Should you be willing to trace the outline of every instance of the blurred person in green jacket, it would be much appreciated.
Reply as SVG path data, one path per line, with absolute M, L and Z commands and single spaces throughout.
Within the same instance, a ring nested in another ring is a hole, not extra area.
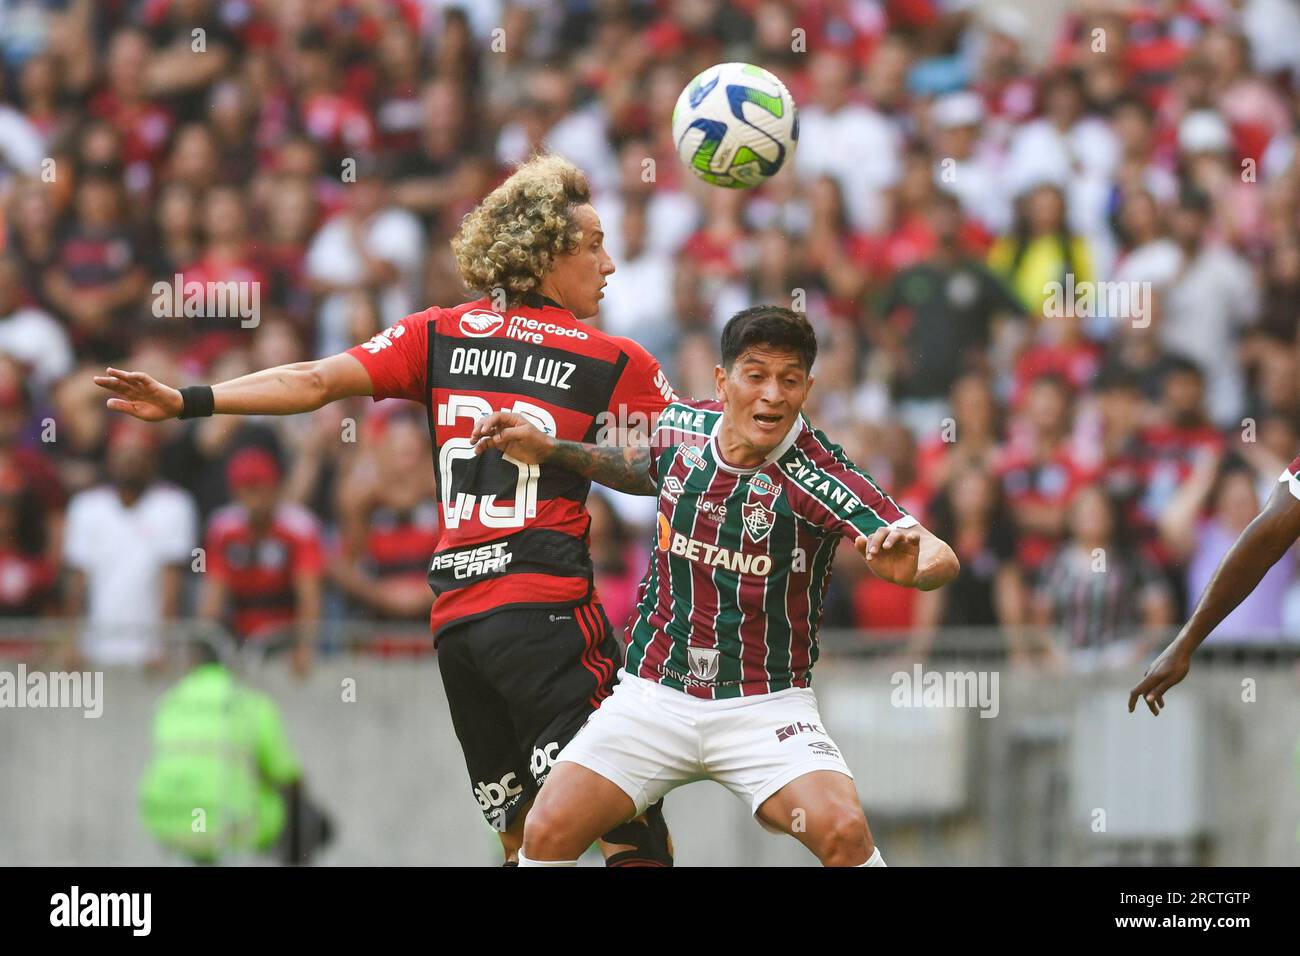
M 304 795 L 301 765 L 286 735 L 277 707 L 269 696 L 241 685 L 217 657 L 203 645 L 200 661 L 159 702 L 153 724 L 153 757 L 140 784 L 140 808 L 145 827 L 163 846 L 197 863 L 216 863 L 226 854 L 254 852 L 272 854 L 283 863 L 302 863 L 330 837 L 331 823 Z

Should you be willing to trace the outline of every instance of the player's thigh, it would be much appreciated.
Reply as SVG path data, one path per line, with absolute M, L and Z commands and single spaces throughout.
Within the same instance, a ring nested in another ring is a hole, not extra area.
M 697 777 L 698 746 L 690 725 L 663 710 L 685 702 L 685 696 L 635 678 L 633 688 L 614 682 L 621 663 L 621 645 L 598 604 L 567 608 L 525 609 L 492 615 L 499 622 L 493 631 L 490 675 L 494 690 L 509 703 L 521 751 L 528 755 L 530 774 L 540 788 L 558 764 L 566 759 L 614 782 L 633 803 L 637 816 L 676 785 Z M 646 701 L 656 692 L 667 701 Z
M 556 759 L 557 768 L 573 762 L 613 782 L 631 799 L 635 815 L 640 815 L 674 788 L 704 776 L 698 759 L 699 739 L 695 722 L 687 711 L 694 704 L 685 695 L 633 676 L 624 675 L 611 694 L 585 723 Z
M 620 665 L 619 646 L 597 604 L 565 608 L 519 609 L 493 615 L 498 619 L 492 639 L 490 663 L 486 664 L 494 691 L 507 702 L 519 750 L 526 755 L 531 778 L 539 788 L 554 765 L 559 754 L 612 691 Z
M 471 791 L 486 821 L 501 833 L 508 852 L 517 846 L 522 830 L 522 814 L 537 792 L 537 786 L 530 773 L 528 756 L 519 746 L 508 703 L 497 692 L 483 674 L 476 658 L 474 624 L 451 629 L 440 642 L 437 657 L 454 730 L 460 743 L 470 779 Z
M 836 770 L 820 769 L 803 774 L 783 786 L 759 806 L 756 816 L 765 827 L 794 836 L 820 857 L 837 843 L 840 848 L 860 844 L 864 860 L 873 850 L 872 838 L 853 780 Z
M 852 774 L 834 742 L 825 731 L 812 690 L 794 689 L 737 702 L 728 702 L 708 715 L 703 733 L 706 766 L 710 775 L 748 804 L 751 811 L 765 827 L 790 833 L 789 826 L 768 821 L 758 810 L 778 792 L 801 777 L 819 771 L 830 771 L 852 790 Z
M 526 852 L 535 859 L 575 859 L 604 834 L 633 818 L 636 813 L 635 803 L 620 786 L 596 772 L 577 763 L 563 762 L 553 768 L 526 819 L 524 832 Z

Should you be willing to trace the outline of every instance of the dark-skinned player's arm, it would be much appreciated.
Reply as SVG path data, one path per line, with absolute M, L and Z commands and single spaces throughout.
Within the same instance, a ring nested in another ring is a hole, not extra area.
M 509 412 L 497 412 L 477 420 L 471 435 L 477 454 L 492 448 L 528 464 L 547 464 L 568 470 L 618 491 L 636 495 L 655 495 L 657 486 L 650 473 L 651 449 L 643 445 L 619 447 L 559 440 L 542 432 L 520 414 Z
M 1140 697 L 1145 701 L 1152 714 L 1157 715 L 1164 706 L 1164 694 L 1187 675 L 1192 654 L 1201 643 L 1255 588 L 1265 574 L 1300 537 L 1300 503 L 1285 483 L 1278 483 L 1260 514 L 1256 516 L 1226 553 L 1198 602 L 1193 614 L 1174 640 L 1147 669 L 1143 679 L 1130 692 L 1128 708 L 1132 713 Z
M 373 386 L 366 368 L 352 354 L 340 353 L 323 359 L 288 364 L 258 371 L 212 386 L 214 413 L 236 415 L 287 415 L 313 411 L 329 403 L 346 397 L 371 395 Z M 109 409 L 151 422 L 178 417 L 183 409 L 183 399 L 179 389 L 160 383 L 144 372 L 119 370 L 109 367 L 105 373 L 94 377 L 94 383 L 115 394 L 106 403 Z

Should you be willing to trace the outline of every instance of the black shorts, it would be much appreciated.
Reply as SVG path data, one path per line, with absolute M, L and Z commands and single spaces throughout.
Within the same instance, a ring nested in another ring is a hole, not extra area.
M 437 656 L 454 728 L 464 753 L 474 796 L 489 824 L 504 832 L 536 795 L 556 757 L 613 688 L 622 659 L 622 646 L 599 603 L 578 606 L 507 609 L 445 630 L 440 637 Z

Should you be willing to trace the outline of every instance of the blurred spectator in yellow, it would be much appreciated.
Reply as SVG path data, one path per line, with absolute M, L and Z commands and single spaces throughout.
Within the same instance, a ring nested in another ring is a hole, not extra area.
M 989 253 L 989 265 L 1008 282 L 1017 296 L 1025 305 L 1031 318 L 1040 320 L 1050 299 L 1062 302 L 1062 296 L 1083 288 L 1079 283 L 1095 281 L 1092 254 L 1088 243 L 1069 228 L 1066 221 L 1065 194 L 1057 185 L 1040 183 L 1021 195 L 1016 202 L 1015 226 L 1012 234 L 998 238 Z

